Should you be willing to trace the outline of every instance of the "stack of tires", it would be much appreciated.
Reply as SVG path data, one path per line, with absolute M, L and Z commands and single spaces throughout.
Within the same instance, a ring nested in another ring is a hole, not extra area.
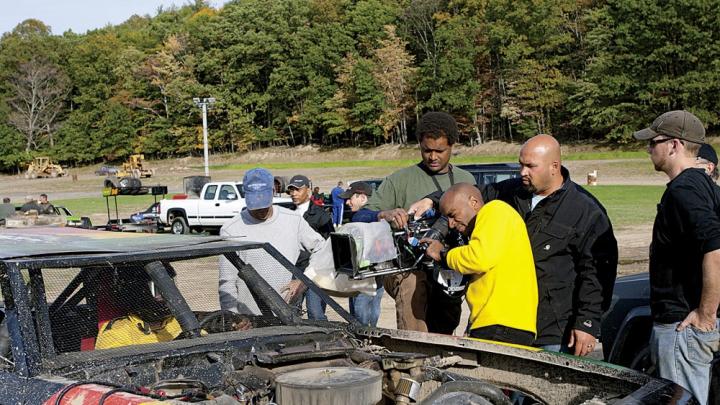
M 124 177 L 120 178 L 106 178 L 104 183 L 104 187 L 109 188 L 118 188 L 118 195 L 136 195 L 147 194 L 148 192 L 147 188 L 143 188 L 140 179 L 131 177 Z

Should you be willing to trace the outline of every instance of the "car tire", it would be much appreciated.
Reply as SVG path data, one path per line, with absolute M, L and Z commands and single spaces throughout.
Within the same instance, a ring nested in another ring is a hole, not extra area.
M 171 226 L 171 234 L 190 234 L 190 228 L 188 225 L 187 220 L 183 217 L 177 217 L 172 220 Z
M 118 188 L 132 188 L 132 178 L 126 177 L 119 179 L 118 184 Z
M 629 368 L 640 371 L 649 375 L 655 376 L 656 371 L 655 367 L 652 363 L 650 353 L 650 349 L 649 345 L 645 345 L 637 351 L 635 356 L 632 359 L 629 365 Z

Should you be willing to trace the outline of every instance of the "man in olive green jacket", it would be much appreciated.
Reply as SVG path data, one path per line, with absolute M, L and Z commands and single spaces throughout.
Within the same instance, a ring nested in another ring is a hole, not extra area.
M 475 184 L 475 178 L 467 171 L 454 167 L 449 163 L 452 152 L 452 147 L 458 136 L 457 124 L 452 116 L 441 112 L 428 112 L 421 119 L 416 130 L 422 161 L 415 165 L 396 171 L 385 179 L 370 199 L 366 208 L 379 211 L 378 219 L 384 219 L 397 229 L 401 229 L 406 225 L 409 218 L 407 210 L 412 203 L 435 191 L 445 191 L 453 185 L 459 183 Z M 461 311 L 461 298 L 453 298 L 448 296 L 421 271 L 412 271 L 384 277 L 384 286 L 389 295 L 396 300 L 397 329 L 412 330 L 426 332 L 452 334 L 459 323 Z

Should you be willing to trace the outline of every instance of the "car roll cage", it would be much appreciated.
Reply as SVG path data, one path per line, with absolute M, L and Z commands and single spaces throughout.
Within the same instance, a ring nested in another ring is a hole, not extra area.
M 267 308 L 260 308 L 264 315 L 275 315 L 284 325 L 296 325 L 312 322 L 301 318 L 251 265 L 241 260 L 237 253 L 245 250 L 262 249 L 300 281 L 319 296 L 347 322 L 356 326 L 358 321 L 308 278 L 269 243 L 214 241 L 202 244 L 129 253 L 81 254 L 21 258 L 0 261 L 0 285 L 5 303 L 5 313 L 15 370 L 22 377 L 33 377 L 43 372 L 45 360 L 51 360 L 57 356 L 51 330 L 50 314 L 59 311 L 65 306 L 86 298 L 84 288 L 77 288 L 92 275 L 88 268 L 126 263 L 136 263 L 143 266 L 153 279 L 165 299 L 173 314 L 182 316 L 190 309 L 187 303 L 171 280 L 167 272 L 158 270 L 167 269 L 171 261 L 175 261 L 212 256 L 223 256 L 238 269 L 238 275 L 248 286 L 256 301 L 266 304 Z M 82 269 L 62 291 L 52 305 L 48 306 L 42 271 L 45 268 L 70 268 Z M 182 321 L 183 333 L 193 336 L 193 325 Z M 28 286 L 24 280 L 22 270 L 28 270 L 30 281 Z

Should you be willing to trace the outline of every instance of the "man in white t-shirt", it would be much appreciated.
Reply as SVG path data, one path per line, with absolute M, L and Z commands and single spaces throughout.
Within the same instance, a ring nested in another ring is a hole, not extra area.
M 272 174 L 260 167 L 247 172 L 243 179 L 246 208 L 221 228 L 220 235 L 228 239 L 235 239 L 251 242 L 269 243 L 283 255 L 290 263 L 296 263 L 301 251 L 306 251 L 312 254 L 321 249 L 325 241 L 323 237 L 312 229 L 299 213 L 281 207 L 272 205 L 274 180 Z M 283 294 L 286 302 L 293 302 L 306 288 L 300 280 L 291 280 L 291 272 L 272 266 L 274 262 L 265 251 L 254 249 L 238 252 L 242 261 L 251 265 L 278 293 Z M 239 313 L 260 314 L 259 310 L 246 285 L 237 275 L 238 270 L 223 258 L 220 266 L 219 291 L 221 308 Z

